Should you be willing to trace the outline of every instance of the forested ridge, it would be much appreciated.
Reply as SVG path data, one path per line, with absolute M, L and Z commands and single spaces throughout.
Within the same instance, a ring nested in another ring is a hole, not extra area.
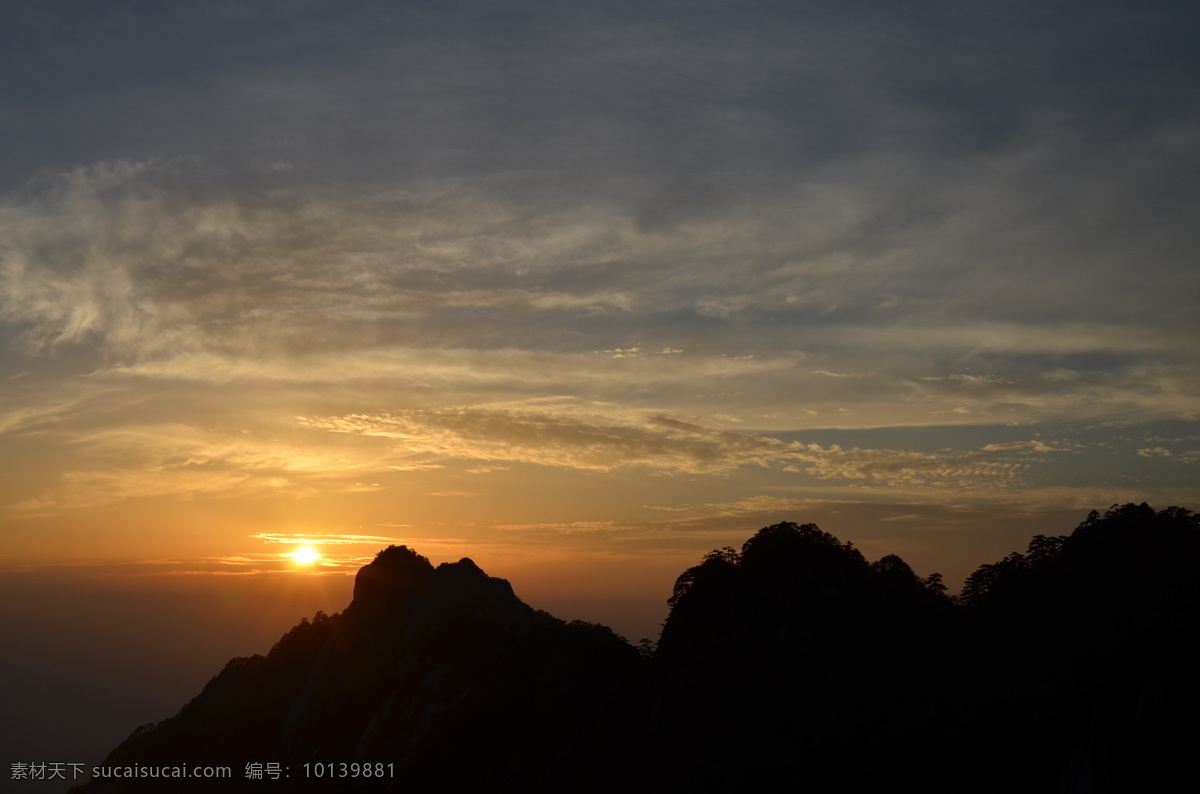
M 230 763 L 234 781 L 170 781 L 171 790 L 326 790 L 332 782 L 301 778 L 302 764 L 331 761 L 390 763 L 386 779 L 337 781 L 340 791 L 467 790 L 514 787 L 530 790 L 774 789 L 784 784 L 837 792 L 900 784 L 974 791 L 1108 792 L 1158 790 L 1183 773 L 1194 746 L 1200 648 L 1195 627 L 1200 611 L 1200 520 L 1182 507 L 1155 511 L 1143 502 L 1091 513 L 1069 535 L 1032 537 L 1026 549 L 975 570 L 958 597 L 948 595 L 937 572 L 920 576 L 895 554 L 870 563 L 856 548 L 811 524 L 779 523 L 759 530 L 739 548 L 715 549 L 677 578 L 661 637 L 636 649 L 602 625 L 558 620 L 519 601 L 506 580 L 489 577 L 469 560 L 437 566 L 407 547 L 389 547 L 358 573 L 353 601 L 343 613 L 301 621 L 266 655 L 235 659 L 174 717 L 139 729 L 107 758 L 105 764 Z M 270 762 L 292 771 L 287 780 L 242 780 L 245 764 Z M 85 791 L 162 790 L 162 780 L 91 783 Z

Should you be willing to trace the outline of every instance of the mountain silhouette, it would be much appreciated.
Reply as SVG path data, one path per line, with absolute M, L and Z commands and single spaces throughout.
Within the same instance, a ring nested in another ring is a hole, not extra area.
M 353 601 L 342 614 L 305 620 L 284 635 L 267 655 L 233 659 L 177 716 L 137 730 L 104 761 L 102 768 L 175 766 L 231 766 L 232 780 L 94 780 L 79 791 L 149 791 L 308 790 L 341 791 L 464 790 L 503 785 L 543 790 L 585 761 L 625 736 L 618 726 L 638 693 L 639 675 L 646 665 L 637 652 L 605 626 L 564 622 L 521 603 L 506 580 L 488 576 L 469 559 L 433 567 L 427 559 L 404 546 L 386 548 L 356 575 Z M 341 763 L 372 766 L 371 777 L 342 777 Z M 264 768 L 264 779 L 246 779 L 246 770 L 254 763 Z M 289 777 L 272 780 L 266 765 L 277 764 Z
M 1113 505 L 1103 516 L 1094 511 L 1068 537 L 1033 537 L 1027 551 L 981 567 L 967 580 L 963 595 L 969 619 L 958 642 L 966 681 L 962 690 L 970 696 L 954 714 L 954 723 L 973 738 L 958 749 L 964 777 L 972 769 L 993 768 L 993 786 L 1023 788 L 1020 779 L 1046 781 L 1041 790 L 1115 792 L 1168 790 L 1179 775 L 1187 775 L 1198 737 L 1193 720 L 1200 702 L 1200 637 L 1195 629 L 1200 612 L 1200 581 L 1195 572 L 1200 559 L 1200 526 L 1197 515 L 1176 507 L 1156 512 L 1144 504 Z M 1020 757 L 1020 764 L 1001 761 Z
M 388 547 L 358 573 L 352 603 L 340 614 L 301 621 L 265 656 L 234 659 L 178 715 L 136 731 L 100 765 L 107 769 L 215 765 L 231 767 L 232 780 L 95 780 L 76 791 L 348 791 L 771 790 L 798 785 L 820 791 L 861 791 L 898 785 L 974 791 L 1097 792 L 1156 790 L 1183 773 L 1197 734 L 1188 721 L 1200 703 L 1196 618 L 1200 613 L 1200 522 L 1188 510 L 1129 504 L 1090 514 L 1068 537 L 1034 536 L 1027 550 L 976 570 L 958 598 L 948 597 L 937 573 L 921 578 L 896 554 L 869 563 L 858 550 L 811 524 L 782 523 L 763 528 L 738 549 L 716 549 L 678 577 L 659 643 L 637 650 L 602 625 L 560 620 L 520 602 L 507 581 L 486 575 L 469 559 L 437 566 L 407 547 Z

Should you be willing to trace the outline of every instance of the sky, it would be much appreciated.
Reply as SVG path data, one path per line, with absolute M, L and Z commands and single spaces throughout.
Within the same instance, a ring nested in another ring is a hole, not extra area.
M 657 631 L 674 576 L 704 554 L 779 521 L 815 522 L 875 559 L 891 552 L 952 584 L 1039 534 L 1066 534 L 1091 510 L 1129 501 L 1200 508 L 1200 223 L 1200 58 L 1193 35 L 1200 13 L 1184 4 L 1089 2 L 395 2 L 295 0 L 291 2 L 4 2 L 0 57 L 0 578 L 13 619 L 37 620 L 45 641 L 7 660 L 32 671 L 80 609 L 109 610 L 172 591 L 201 615 L 232 585 L 288 605 L 240 651 L 210 641 L 217 660 L 260 651 L 311 608 L 344 609 L 352 572 L 388 543 L 406 543 L 437 563 L 468 555 L 538 609 L 608 623 L 633 640 Z M 307 566 L 285 556 L 305 543 L 324 555 Z M 44 592 L 87 594 L 42 612 Z M 253 606 L 229 614 L 249 626 Z

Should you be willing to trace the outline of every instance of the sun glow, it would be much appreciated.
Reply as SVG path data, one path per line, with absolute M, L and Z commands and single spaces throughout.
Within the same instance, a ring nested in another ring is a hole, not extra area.
M 295 562 L 302 564 L 310 564 L 316 561 L 321 555 L 307 545 L 295 551 L 288 554 Z

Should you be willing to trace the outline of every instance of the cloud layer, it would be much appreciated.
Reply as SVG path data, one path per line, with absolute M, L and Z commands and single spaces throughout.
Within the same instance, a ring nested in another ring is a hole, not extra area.
M 165 499 L 196 503 L 310 500 L 324 517 L 352 506 L 385 522 L 384 500 L 453 503 L 462 521 L 502 511 L 510 523 L 545 524 L 544 506 L 527 504 L 525 517 L 486 482 L 517 494 L 521 481 L 580 491 L 578 522 L 616 521 L 616 512 L 820 497 L 890 502 L 1089 499 L 1109 491 L 1193 501 L 1200 397 L 1197 251 L 1200 246 L 1200 106 L 1190 10 L 1134 9 L 1123 3 L 931 7 L 924 13 L 866 1 L 838 10 L 763 3 L 439 4 L 166 4 L 158 15 L 90 9 L 68 19 L 31 5 L 15 14 L 4 87 L 10 148 L 0 155 L 1 435 L 12 451 L 5 508 L 14 521 Z M 635 478 L 671 483 L 661 500 L 644 499 Z M 599 499 L 597 477 L 618 496 Z

